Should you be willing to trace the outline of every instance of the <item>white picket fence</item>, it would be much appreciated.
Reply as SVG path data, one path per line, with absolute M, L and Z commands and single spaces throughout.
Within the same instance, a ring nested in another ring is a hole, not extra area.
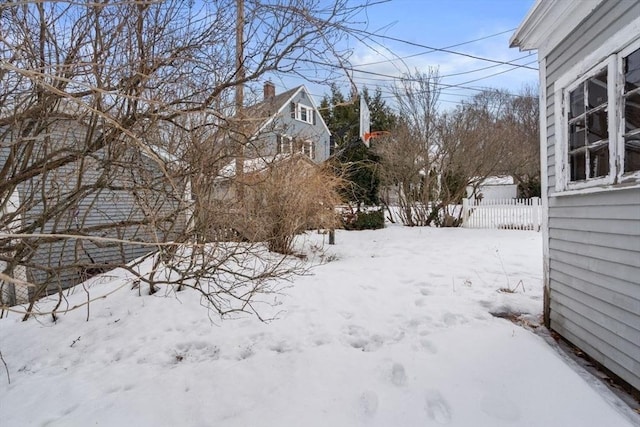
M 474 228 L 509 229 L 540 231 L 542 215 L 542 207 L 540 198 L 535 197 L 527 199 L 463 199 L 463 227 Z

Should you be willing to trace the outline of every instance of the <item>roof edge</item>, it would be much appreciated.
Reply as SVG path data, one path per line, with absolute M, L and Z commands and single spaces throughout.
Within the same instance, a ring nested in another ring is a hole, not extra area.
M 579 25 L 603 0 L 536 0 L 536 2 L 510 39 L 510 48 L 518 47 L 521 51 L 536 50 L 547 52 L 555 47 Z

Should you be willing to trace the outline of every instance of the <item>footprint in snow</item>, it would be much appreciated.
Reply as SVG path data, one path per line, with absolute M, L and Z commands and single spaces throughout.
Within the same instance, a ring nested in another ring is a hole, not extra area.
M 292 347 L 285 341 L 280 341 L 278 342 L 270 345 L 269 348 L 270 350 L 275 352 L 278 353 L 284 353 L 288 352 L 292 350 Z
M 365 391 L 360 395 L 359 402 L 359 407 L 363 415 L 370 417 L 374 415 L 377 411 L 379 403 L 378 397 L 376 393 L 372 391 Z
M 421 347 L 427 351 L 432 354 L 436 354 L 438 351 L 437 347 L 429 340 L 427 339 L 421 339 L 420 342 Z
M 483 412 L 497 419 L 512 422 L 520 419 L 520 411 L 517 405 L 507 397 L 494 395 L 484 395 L 481 400 L 481 407 Z
M 391 380 L 394 385 L 398 386 L 402 386 L 406 384 L 407 380 L 405 369 L 403 365 L 399 363 L 394 363 L 391 370 Z
M 451 420 L 451 409 L 448 403 L 438 391 L 432 390 L 427 393 L 426 398 L 425 409 L 429 418 L 442 425 L 450 424 Z

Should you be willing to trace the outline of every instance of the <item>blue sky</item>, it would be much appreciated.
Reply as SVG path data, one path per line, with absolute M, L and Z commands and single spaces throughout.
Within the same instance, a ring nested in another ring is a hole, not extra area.
M 537 68 L 537 57 L 534 52 L 523 52 L 509 48 L 509 40 L 513 33 L 512 29 L 517 28 L 533 5 L 535 0 L 392 0 L 374 5 L 358 18 L 365 22 L 368 30 L 389 38 L 377 38 L 370 46 L 352 40 L 349 45 L 353 50 L 351 61 L 353 68 L 383 75 L 354 73 L 353 78 L 358 86 L 366 85 L 370 88 L 381 87 L 386 95 L 391 96 L 388 89 L 393 83 L 393 78 L 414 70 L 424 71 L 431 67 L 438 67 L 442 84 L 500 88 L 515 92 L 519 91 L 523 85 L 536 85 L 538 76 L 537 70 L 497 64 L 459 55 L 441 52 L 432 52 L 414 44 L 442 48 L 489 36 L 483 40 L 450 48 L 455 51 L 475 56 Z M 478 91 L 448 86 L 441 94 L 441 109 L 453 107 Z M 307 85 L 318 102 L 328 91 L 328 87 L 307 83 L 299 79 L 286 78 L 275 82 L 281 89 L 303 83 Z M 344 78 L 341 84 L 344 93 L 349 91 L 348 80 Z M 395 41 L 390 38 L 403 40 L 411 43 Z

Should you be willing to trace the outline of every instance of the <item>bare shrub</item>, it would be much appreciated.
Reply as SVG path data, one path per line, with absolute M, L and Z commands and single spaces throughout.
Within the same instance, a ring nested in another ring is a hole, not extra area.
M 233 146 L 225 146 L 230 130 L 252 128 L 245 123 L 234 123 L 233 92 L 264 77 L 268 73 L 291 73 L 329 63 L 346 64 L 347 53 L 336 48 L 354 25 L 353 18 L 367 4 L 349 5 L 347 0 L 338 0 L 329 7 L 316 0 L 293 0 L 285 2 L 246 2 L 242 66 L 238 66 L 233 42 L 237 31 L 236 0 L 208 2 L 132 0 L 93 2 L 27 0 L 0 4 L 0 234 L 0 316 L 8 310 L 24 312 L 26 318 L 38 311 L 35 301 L 45 295 L 55 295 L 58 302 L 51 315 L 72 309 L 63 290 L 96 272 L 119 267 L 127 270 L 151 294 L 163 286 L 167 289 L 193 288 L 201 293 L 206 305 L 221 314 L 239 310 L 252 310 L 251 299 L 258 293 L 269 290 L 268 281 L 297 271 L 284 256 L 270 254 L 262 243 L 238 242 L 223 231 L 210 240 L 211 229 L 220 231 L 221 217 L 235 215 L 233 205 L 206 212 L 214 204 L 206 194 L 218 176 L 219 165 L 230 161 L 254 136 L 243 133 L 232 139 Z M 286 226 L 286 230 L 297 230 L 303 225 Z M 87 295 L 87 307 L 94 297 Z M 24 308 L 14 304 L 28 302 Z
M 294 156 L 273 164 L 265 171 L 254 178 L 255 182 L 247 188 L 246 205 L 247 222 L 245 228 L 254 239 L 264 241 L 270 250 L 284 254 L 293 254 L 293 241 L 296 235 L 308 229 L 335 228 L 340 224 L 334 207 L 340 203 L 339 189 L 344 181 L 335 175 L 330 167 L 314 165 L 302 156 Z

